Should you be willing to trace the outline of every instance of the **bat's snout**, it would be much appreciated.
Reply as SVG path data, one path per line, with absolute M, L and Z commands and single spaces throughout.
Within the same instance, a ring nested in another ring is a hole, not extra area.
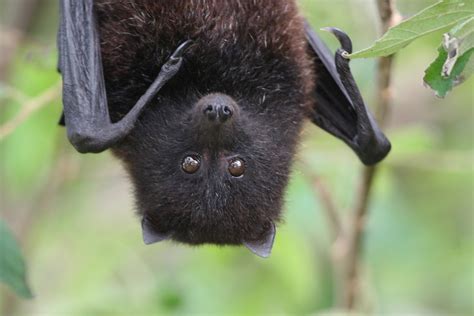
M 232 117 L 233 113 L 233 106 L 231 105 L 219 104 L 210 104 L 205 107 L 204 111 L 203 111 L 206 118 L 210 121 L 218 121 L 222 123 L 223 123 Z
M 224 94 L 216 93 L 205 96 L 196 104 L 197 110 L 196 115 L 199 116 L 199 120 L 205 125 L 219 125 L 224 124 L 232 120 L 238 112 L 238 106 L 234 100 L 230 97 Z

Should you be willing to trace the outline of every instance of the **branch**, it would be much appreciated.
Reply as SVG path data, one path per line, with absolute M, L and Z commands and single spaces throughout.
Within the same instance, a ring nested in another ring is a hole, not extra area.
M 327 215 L 329 222 L 331 226 L 331 231 L 333 235 L 333 239 L 336 240 L 342 233 L 342 227 L 339 210 L 337 208 L 332 195 L 326 186 L 319 177 L 315 177 L 313 183 L 314 181 L 314 187 L 316 191 L 317 191 Z
M 0 95 L 0 106 L 4 105 L 3 104 L 2 99 L 11 99 L 14 101 L 22 104 L 28 102 L 29 98 L 28 96 L 21 91 L 11 86 L 0 83 L 0 90 L 2 93 L 2 95 Z
M 20 113 L 11 120 L 6 123 L 2 126 L 0 126 L 0 141 L 4 139 L 35 112 L 44 106 L 50 103 L 58 98 L 61 90 L 61 84 L 57 83 L 47 90 L 38 96 L 30 100 L 23 104 L 21 108 Z
M 360 287 L 359 264 L 366 223 L 368 208 L 371 196 L 373 182 L 377 171 L 377 167 L 373 166 L 364 168 L 362 173 L 361 180 L 357 194 L 355 206 L 353 212 L 353 217 L 347 243 L 348 247 L 346 272 L 344 285 L 345 291 L 345 297 L 344 307 L 353 311 L 356 299 L 359 295 Z M 378 103 L 376 109 L 376 117 L 382 128 L 385 124 L 392 97 L 390 86 L 391 82 L 391 74 L 393 59 L 393 55 L 380 58 L 377 71 L 377 81 L 378 83 L 377 96 Z M 378 11 L 382 25 L 382 30 L 384 34 L 388 29 L 401 21 L 401 16 L 396 9 L 395 4 L 395 0 L 377 0 Z

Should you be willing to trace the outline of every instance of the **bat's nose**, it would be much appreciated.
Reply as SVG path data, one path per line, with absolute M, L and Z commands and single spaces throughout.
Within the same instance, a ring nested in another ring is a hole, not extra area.
M 218 121 L 222 123 L 223 123 L 232 117 L 233 113 L 233 106 L 231 105 L 217 103 L 215 104 L 208 104 L 205 108 L 203 112 L 204 115 L 206 116 L 208 120 L 213 121 Z
M 203 115 L 204 120 L 211 123 L 218 124 L 223 124 L 231 120 L 235 114 L 238 109 L 238 107 L 234 100 L 230 97 L 226 95 L 218 93 L 214 93 L 216 94 L 211 94 L 204 97 L 198 102 L 197 106 L 199 115 Z

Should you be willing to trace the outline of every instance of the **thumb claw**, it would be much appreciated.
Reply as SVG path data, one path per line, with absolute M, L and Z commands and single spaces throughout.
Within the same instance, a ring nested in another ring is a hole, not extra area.
M 172 60 L 177 60 L 181 58 L 187 49 L 193 42 L 192 40 L 188 40 L 184 42 L 174 51 L 174 52 L 170 58 Z
M 326 27 L 321 29 L 322 30 L 332 33 L 339 41 L 341 45 L 341 47 L 347 54 L 351 54 L 353 49 L 352 46 L 352 42 L 350 38 L 346 33 L 339 29 L 334 27 Z

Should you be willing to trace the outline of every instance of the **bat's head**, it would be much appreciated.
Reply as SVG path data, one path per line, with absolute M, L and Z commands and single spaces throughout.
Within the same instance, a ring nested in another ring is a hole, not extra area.
M 162 67 L 182 43 L 190 39 L 192 43 L 182 55 L 182 66 L 176 74 L 158 93 L 156 98 L 147 105 L 130 134 L 114 147 L 114 151 L 125 163 L 134 185 L 138 211 L 143 220 L 145 242 L 149 243 L 167 238 L 191 244 L 209 243 L 239 245 L 243 244 L 262 255 L 268 254 L 275 233 L 274 224 L 281 219 L 282 198 L 287 182 L 293 156 L 314 83 L 313 68 L 304 31 L 304 25 L 294 1 L 205 1 L 205 6 L 195 1 L 174 1 L 164 9 L 162 5 L 145 5 L 107 4 L 97 5 L 101 41 L 101 53 L 110 114 L 113 121 L 121 119 L 150 87 Z
M 214 8 L 220 1 L 211 1 L 209 5 L 199 7 L 193 15 L 194 22 L 173 17 L 173 22 L 181 20 L 183 24 L 172 31 L 168 24 L 162 31 L 165 35 L 157 42 L 155 29 L 137 54 L 125 59 L 122 52 L 111 46 L 104 56 L 110 106 L 116 111 L 118 103 L 127 106 L 123 96 L 130 98 L 142 95 L 158 72 L 159 68 L 185 38 L 191 38 L 193 43 L 185 52 L 181 69 L 159 92 L 156 99 L 146 106 L 130 135 L 114 150 L 125 163 L 134 183 L 138 211 L 142 219 L 145 243 L 168 239 L 191 244 L 245 245 L 260 255 L 268 255 L 275 233 L 275 224 L 281 219 L 283 197 L 302 124 L 308 113 L 313 85 L 313 65 L 308 54 L 302 21 L 297 14 L 297 7 L 290 1 L 273 1 L 271 5 L 249 1 L 242 7 L 238 4 L 225 4 L 226 11 Z M 199 12 L 209 7 L 211 11 Z M 210 15 L 214 23 L 208 23 Z
M 283 192 L 287 182 L 289 171 L 303 116 L 302 107 L 286 104 L 279 98 L 263 100 L 272 109 L 268 110 L 222 93 L 213 93 L 202 97 L 196 97 L 194 102 L 167 101 L 144 114 L 131 135 L 116 152 L 126 162 L 135 186 L 139 212 L 143 217 L 144 237 L 146 244 L 169 238 L 178 241 L 193 244 L 209 243 L 220 244 L 243 244 L 262 256 L 269 254 L 275 233 L 274 223 L 280 219 Z

